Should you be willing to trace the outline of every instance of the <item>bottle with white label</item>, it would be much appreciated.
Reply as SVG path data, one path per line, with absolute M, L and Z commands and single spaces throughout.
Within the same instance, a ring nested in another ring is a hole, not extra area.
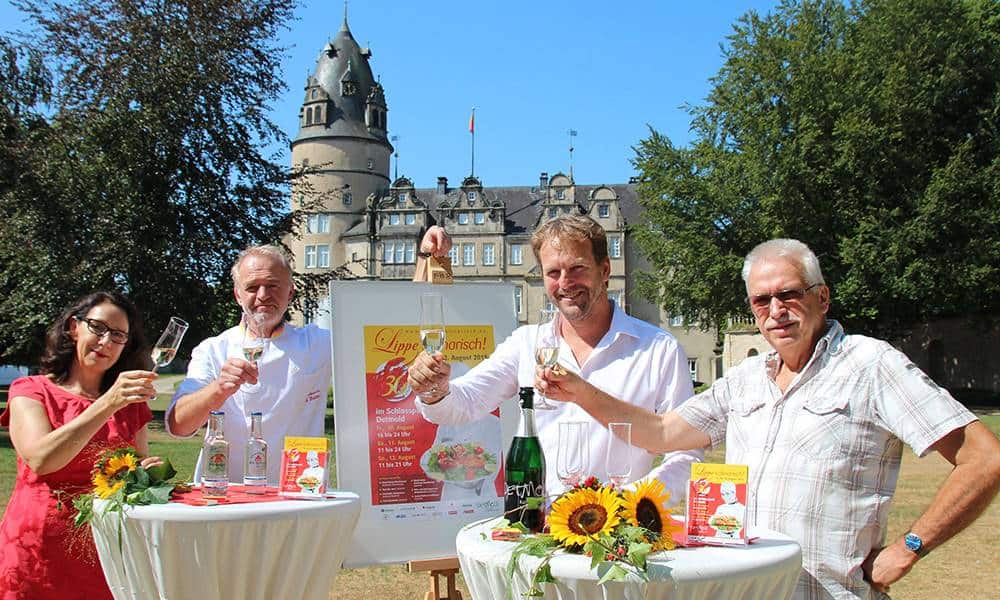
M 224 411 L 211 411 L 209 417 L 209 428 L 203 448 L 202 493 L 204 498 L 226 498 L 229 482 L 229 443 L 224 436 Z
M 268 447 L 262 433 L 262 412 L 251 412 L 251 432 L 246 445 L 243 482 L 247 493 L 252 494 L 263 494 L 267 484 Z

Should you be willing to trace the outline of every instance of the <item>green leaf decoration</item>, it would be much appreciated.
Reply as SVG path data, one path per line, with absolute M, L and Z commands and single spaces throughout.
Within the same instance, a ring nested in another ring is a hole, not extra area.
M 624 581 L 629 573 L 617 562 L 604 562 L 598 569 L 598 574 L 603 570 L 605 571 L 597 583 L 601 585 L 609 581 Z

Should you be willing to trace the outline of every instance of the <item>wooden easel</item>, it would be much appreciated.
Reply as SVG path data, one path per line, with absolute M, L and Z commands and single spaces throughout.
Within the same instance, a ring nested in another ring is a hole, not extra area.
M 457 557 L 442 558 L 410 561 L 407 564 L 407 570 L 412 573 L 429 571 L 430 579 L 430 590 L 424 595 L 424 600 L 462 600 L 462 594 L 457 590 L 455 578 L 460 568 Z M 443 585 L 439 577 L 444 577 Z

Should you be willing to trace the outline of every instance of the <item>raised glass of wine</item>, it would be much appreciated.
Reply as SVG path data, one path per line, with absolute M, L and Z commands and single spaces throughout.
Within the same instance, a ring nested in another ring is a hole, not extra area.
M 153 346 L 151 352 L 151 358 L 154 364 L 152 371 L 156 372 L 159 368 L 167 367 L 174 358 L 185 334 L 189 326 L 187 322 L 175 316 L 171 319 L 157 341 Z
M 420 338 L 422 346 L 428 354 L 433 354 L 443 350 L 445 341 L 445 327 L 443 313 L 443 299 L 439 293 L 429 292 L 421 294 L 420 303 L 421 307 L 420 320 Z
M 540 312 L 539 320 L 536 331 L 534 354 L 537 367 L 542 368 L 552 368 L 558 363 L 559 351 L 559 333 L 558 310 L 553 308 L 543 308 Z M 549 403 L 539 390 L 537 394 L 538 399 L 534 404 L 534 409 L 549 410 L 556 408 L 555 404 Z

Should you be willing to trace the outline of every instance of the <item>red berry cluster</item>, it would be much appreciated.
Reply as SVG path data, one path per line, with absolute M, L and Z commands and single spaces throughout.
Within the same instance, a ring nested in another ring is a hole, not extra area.
M 594 476 L 589 476 L 589 477 L 582 482 L 583 483 L 578 483 L 575 487 L 575 489 L 581 489 L 588 488 L 595 491 L 599 490 L 601 487 L 600 481 Z

